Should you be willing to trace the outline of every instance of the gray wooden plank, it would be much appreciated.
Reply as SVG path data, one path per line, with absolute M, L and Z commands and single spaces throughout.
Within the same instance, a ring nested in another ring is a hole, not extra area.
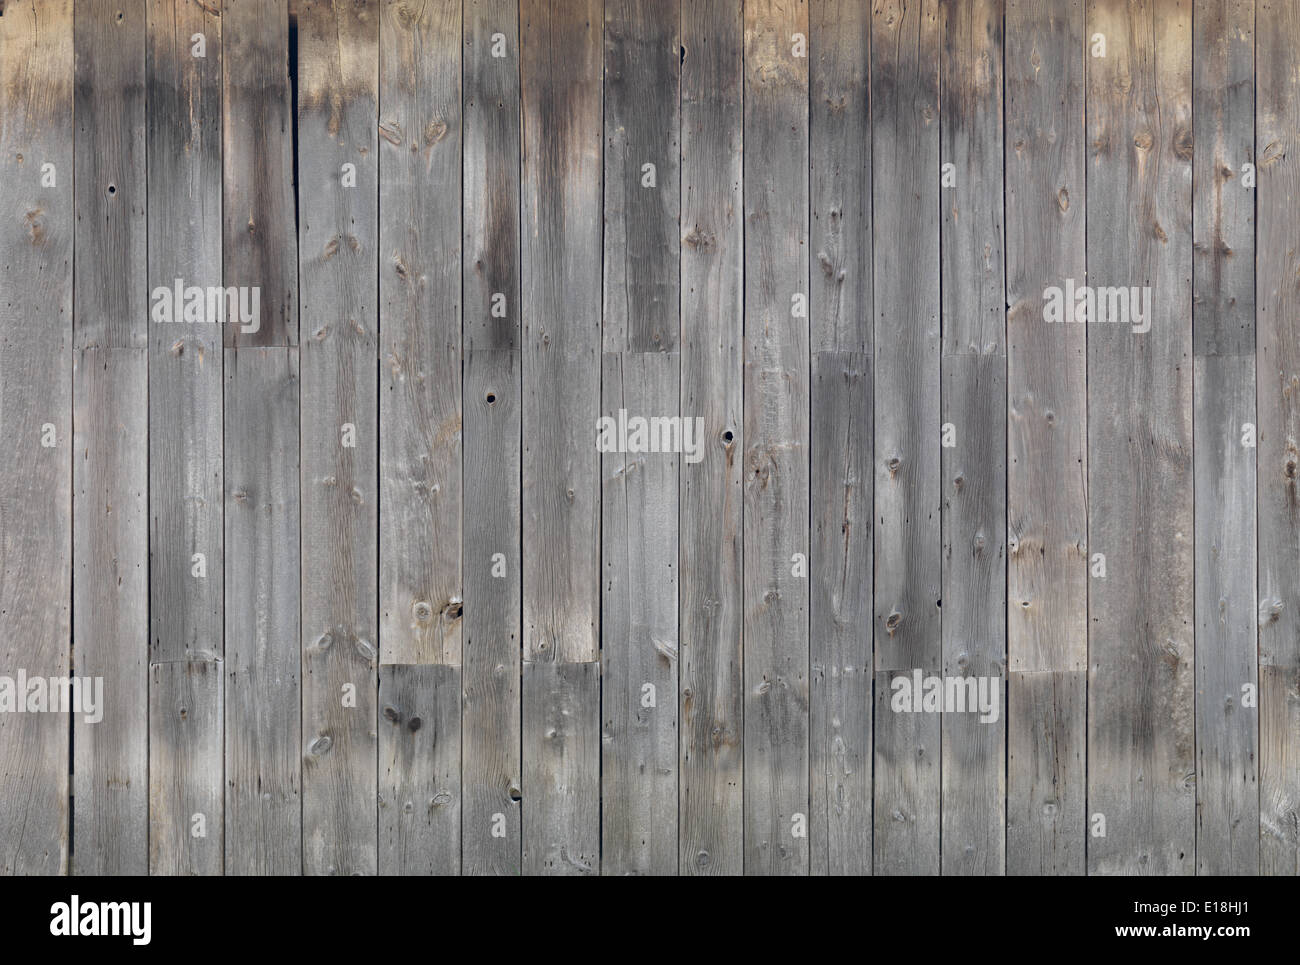
M 882 685 L 888 699 L 890 671 L 937 673 L 942 665 L 941 607 L 940 458 L 939 130 L 938 99 L 940 34 L 937 3 L 927 0 L 882 3 L 873 10 L 872 39 L 874 345 L 875 509 L 874 666 L 877 673 L 875 721 L 874 858 L 876 873 L 937 873 L 939 869 L 939 719 L 923 713 L 902 721 L 880 697 Z
M 854 0 L 812 0 L 809 11 L 810 155 L 810 242 L 817 264 L 811 268 L 810 315 L 810 352 L 872 353 L 873 340 L 872 211 L 871 162 L 870 55 L 871 5 Z
M 150 657 L 155 663 L 150 686 L 150 873 L 221 874 L 223 858 L 222 671 L 219 661 L 223 650 L 222 455 L 222 325 L 179 320 L 149 325 L 149 391 Z M 177 278 L 184 288 L 221 286 L 221 35 L 219 11 L 185 0 L 147 0 L 146 86 L 147 90 L 148 280 L 150 292 L 173 292 Z M 201 35 L 204 57 L 195 56 L 193 35 Z
M 73 715 L 73 851 L 71 872 L 80 875 L 143 875 L 148 873 L 148 534 L 147 503 L 148 463 L 147 352 L 146 348 L 87 348 L 75 352 L 73 373 L 74 425 L 73 494 L 73 672 L 79 677 L 102 678 L 103 717 L 95 723 L 86 715 Z M 77 273 L 93 274 L 110 263 L 86 259 Z M 142 288 L 146 279 L 143 261 L 130 272 Z M 74 328 L 82 310 L 77 304 Z
M 943 448 L 943 675 L 949 678 L 989 678 L 990 695 L 996 689 L 997 713 L 946 712 L 942 715 L 941 804 L 942 873 L 966 875 L 994 875 L 1005 873 L 1006 708 L 1006 359 L 998 354 L 944 356 L 943 361 L 943 424 L 952 426 L 956 445 Z M 984 324 L 979 335 L 996 343 L 992 326 Z M 951 282 L 962 285 L 965 271 Z
M 873 561 L 871 536 L 872 498 L 872 359 L 857 353 L 819 353 L 812 355 L 811 458 L 812 547 L 810 557 L 810 645 L 811 683 L 810 726 L 811 800 L 809 848 L 812 873 L 832 875 L 869 874 L 872 869 L 872 660 L 870 626 Z
M 184 660 L 151 664 L 149 679 L 149 871 L 150 875 L 221 875 L 224 861 L 223 827 L 223 663 L 219 660 Z
M 297 875 L 302 871 L 300 581 L 299 418 L 299 349 L 249 346 L 224 351 L 225 413 L 224 509 L 225 541 L 225 872 L 229 875 Z
M 1300 8 L 1274 0 L 1261 0 L 1256 9 L 1256 154 L 1258 167 L 1256 247 L 1257 463 L 1260 720 L 1261 874 L 1300 874 L 1300 721 L 1297 679 L 1300 674 L 1300 516 L 1300 399 L 1295 388 L 1300 382 L 1300 341 L 1295 322 L 1300 310 L 1300 295 L 1294 282 L 1298 270 L 1294 212 L 1300 199 L 1300 79 L 1294 69 L 1294 52 L 1300 40 Z
M 682 234 L 681 251 L 681 413 L 704 419 L 705 458 L 699 464 L 682 466 L 680 487 L 680 728 L 679 869 L 686 874 L 739 875 L 743 869 L 742 529 L 743 375 L 743 165 L 741 147 L 743 132 L 743 18 L 740 0 L 682 5 L 681 128 Z
M 298 10 L 299 293 L 302 316 L 301 389 L 303 854 L 304 874 L 376 874 L 377 723 L 378 351 L 378 269 L 377 178 L 378 10 L 337 0 L 301 3 Z M 344 187 L 343 164 L 355 164 L 356 188 Z
M 455 875 L 460 873 L 461 777 L 461 667 L 453 665 L 435 664 L 427 665 L 384 665 L 379 671 L 379 873 L 387 875 Z
M 526 873 L 599 872 L 599 806 L 599 460 L 593 439 L 600 403 L 602 5 L 596 0 L 524 0 L 520 5 L 522 133 L 521 184 L 521 277 L 523 340 L 522 394 L 523 566 L 523 865 Z
M 90 264 L 79 265 L 74 278 L 74 298 L 77 316 L 75 339 L 77 348 L 145 347 L 148 336 L 147 288 L 143 274 L 147 252 L 145 134 L 146 98 L 145 58 L 146 0 L 125 0 L 121 4 L 81 5 L 74 14 L 75 82 L 76 247 L 92 255 Z
M 466 351 L 481 349 L 520 349 L 520 123 L 519 0 L 463 0 L 462 93 L 463 131 L 463 338 Z
M 1044 291 L 1072 279 L 1081 286 L 1086 275 L 1084 119 L 1084 10 L 1082 4 L 1059 5 L 1041 0 L 1008 0 L 1006 11 L 1006 189 L 1008 376 L 1008 664 L 1012 671 L 1083 670 L 1087 665 L 1087 480 L 1086 325 L 1053 325 L 1043 322 Z
M 1086 816 L 1086 783 L 1084 779 L 1086 740 L 1086 671 L 1011 671 L 1008 675 L 1006 712 L 1007 744 L 1006 871 L 1010 875 L 1058 876 L 1082 874 L 1085 866 Z
M 0 304 L 0 437 L 9 441 L 11 457 L 0 462 L 0 662 L 4 674 L 13 676 L 20 667 L 33 677 L 68 675 L 71 638 L 72 493 L 73 93 L 73 13 L 71 0 L 54 0 L 45 4 L 11 5 L 0 22 L 0 89 L 6 92 L 0 119 Z M 69 720 L 64 714 L 0 713 L 0 874 L 63 874 L 68 869 Z
M 678 294 L 680 234 L 677 228 L 680 210 L 679 91 L 681 60 L 679 38 L 679 0 L 605 0 L 604 21 L 603 347 L 605 353 L 675 351 L 679 343 L 679 299 Z
M 463 606 L 461 583 L 461 269 L 460 6 L 446 2 L 415 7 L 390 1 L 382 7 L 380 31 L 380 251 L 379 295 L 383 320 L 379 335 L 383 377 L 380 400 L 380 651 L 383 663 L 460 665 Z M 373 197 L 374 183 L 359 180 L 354 191 Z
M 1103 814 L 1106 835 L 1089 832 L 1089 873 L 1188 874 L 1195 868 L 1194 654 L 1191 341 L 1191 9 L 1177 0 L 1134 3 L 1094 0 L 1088 7 L 1087 35 L 1105 35 L 1106 57 L 1089 57 L 1088 285 L 1150 287 L 1144 300 L 1149 332 L 1134 332 L 1141 325 L 1110 321 L 1088 325 L 1089 553 L 1105 555 L 1107 576 L 1091 578 L 1089 591 L 1088 802 L 1090 829 Z
M 1087 634 L 1087 475 L 1086 326 L 1045 324 L 1042 313 L 1044 289 L 1085 277 L 1084 7 L 1033 0 L 1007 0 L 1005 15 L 1005 165 L 1007 320 L 1007 653 L 1008 657 L 1007 872 L 1013 874 L 1082 874 L 1085 867 L 1084 825 Z
M 462 869 L 465 874 L 519 875 L 521 868 L 521 624 L 520 357 L 518 351 L 480 349 L 468 352 L 464 369 L 465 456 L 465 593 L 462 741 Z
M 1243 705 L 1243 687 L 1258 690 L 1256 576 L 1256 448 L 1243 445 L 1243 424 L 1255 424 L 1254 295 L 1254 190 L 1242 187 L 1241 169 L 1254 161 L 1254 0 L 1199 0 L 1194 8 L 1193 119 L 1196 146 L 1193 158 L 1193 279 L 1195 540 L 1197 827 L 1197 874 L 1257 874 L 1259 866 L 1258 709 Z
M 288 74 L 290 30 L 287 4 L 272 0 L 221 0 L 223 83 L 222 91 L 223 251 L 226 276 L 236 284 L 261 287 L 261 318 L 257 331 L 243 332 L 243 326 L 225 326 L 225 346 L 298 345 L 299 315 L 297 301 L 298 261 L 296 233 L 290 229 L 295 220 L 295 166 L 291 86 Z
M 600 663 L 587 663 L 524 661 L 522 676 L 523 801 L 522 805 L 523 871 L 525 875 L 596 875 L 600 870 L 599 763 Z
M 605 452 L 602 456 L 602 589 L 601 874 L 671 875 L 678 871 L 678 612 L 677 573 L 679 551 L 677 522 L 679 466 L 691 453 L 651 452 Z M 605 354 L 602 369 L 602 413 L 612 419 L 679 419 L 680 379 L 676 354 L 627 352 Z
M 808 290 L 808 75 L 806 49 L 800 54 L 797 35 L 808 36 L 808 9 L 803 1 L 761 0 L 745 5 L 744 170 L 745 237 L 744 516 L 744 749 L 745 873 L 750 874 L 808 874 L 809 864 L 807 825 L 809 810 L 809 664 L 807 555 L 809 551 L 809 343 L 806 301 Z
M 893 679 L 898 676 L 911 677 L 912 670 L 874 672 L 873 873 L 879 876 L 937 874 L 940 866 L 940 816 L 939 812 L 941 715 L 917 710 L 893 710 Z

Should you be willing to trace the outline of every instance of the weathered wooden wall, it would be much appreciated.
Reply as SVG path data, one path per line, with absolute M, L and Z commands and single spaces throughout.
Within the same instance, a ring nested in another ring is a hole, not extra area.
M 1300 13 L 1289 0 L 168 0 L 0 2 L 0 673 L 0 870 L 8 874 L 1295 874 L 1300 868 L 1300 83 Z M 257 327 L 153 320 L 154 289 L 257 287 Z M 18 712 L 3 687 L 18 675 L 103 677 L 104 715 Z M 897 709 L 896 681 L 914 674 L 991 680 L 999 714 Z M 699 421 L 698 451 L 602 451 L 597 420 L 622 414 Z M 1048 288 L 1136 288 L 1149 324 L 1045 321 Z

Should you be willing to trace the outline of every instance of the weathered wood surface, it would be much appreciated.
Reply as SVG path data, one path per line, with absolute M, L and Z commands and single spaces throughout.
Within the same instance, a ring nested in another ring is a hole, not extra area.
M 0 431 L 11 449 L 0 474 L 0 871 L 25 874 L 1294 874 L 1300 865 L 1300 496 L 1300 345 L 1296 315 L 1300 15 L 1279 0 L 714 0 L 133 0 L 115 5 L 0 2 Z M 153 290 L 256 289 L 258 325 L 152 321 Z M 8 712 L 17 673 L 103 678 L 103 714 Z M 1143 325 L 1049 321 L 1054 287 L 1151 288 Z M 690 450 L 600 444 L 598 417 L 700 419 Z M 916 673 L 998 695 L 996 715 L 898 700 Z
M 71 638 L 73 403 L 72 397 L 74 196 L 73 191 L 73 12 L 71 0 L 10 7 L 0 21 L 0 259 L 0 435 L 11 448 L 0 465 L 0 673 L 12 674 L 21 666 L 34 676 L 63 676 L 69 673 Z M 69 721 L 65 715 L 0 713 L 0 874 L 62 874 L 68 869 Z

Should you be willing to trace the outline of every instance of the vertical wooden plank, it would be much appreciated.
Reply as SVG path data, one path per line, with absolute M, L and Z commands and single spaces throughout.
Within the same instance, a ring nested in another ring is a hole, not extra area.
M 172 305 L 174 322 L 149 325 L 150 657 L 154 664 L 150 694 L 150 873 L 221 874 L 223 809 L 221 656 L 223 652 L 222 453 L 222 324 L 186 322 L 177 305 Z M 221 24 L 218 7 L 205 7 L 190 0 L 147 0 L 147 40 L 149 244 L 149 290 L 173 302 L 174 285 L 205 290 L 221 284 Z M 192 816 L 201 812 L 204 835 L 194 832 Z M 212 665 L 186 668 L 186 660 Z
M 679 0 L 606 0 L 604 14 L 604 117 L 603 344 L 605 353 L 675 351 L 678 344 L 679 235 L 676 229 L 680 210 L 679 167 Z
M 807 818 L 809 813 L 808 708 L 809 399 L 808 282 L 808 133 L 807 6 L 802 0 L 756 0 L 745 7 L 744 159 L 745 163 L 745 490 L 744 494 L 745 866 L 746 874 L 808 874 Z M 805 571 L 796 574 L 796 553 Z
M 1006 346 L 1003 215 L 1003 0 L 941 2 L 941 160 L 953 183 L 941 182 L 942 403 L 943 665 L 945 677 L 993 678 L 999 713 L 944 712 L 941 741 L 941 859 L 943 874 L 1002 874 L 1005 869 L 1005 746 L 1006 584 Z
M 75 874 L 143 874 L 147 872 L 148 703 L 147 336 L 146 190 L 145 177 L 145 6 L 143 0 L 130 3 L 79 8 L 74 16 L 75 85 L 76 247 L 89 256 L 80 260 L 74 278 L 74 340 L 79 352 L 74 365 L 74 532 L 73 669 L 78 676 L 104 677 L 105 719 L 94 725 L 73 717 Z
M 602 458 L 602 767 L 601 772 L 602 874 L 676 874 L 678 861 L 677 660 L 678 469 L 681 461 L 695 456 L 665 451 L 605 452 Z M 628 352 L 605 354 L 602 375 L 603 415 L 617 424 L 635 419 L 675 419 L 680 391 L 677 355 L 664 353 Z M 691 439 L 702 456 L 705 447 L 691 420 Z M 648 441 L 653 450 L 664 438 L 651 427 Z M 679 439 L 685 439 L 686 419 L 680 420 Z
M 150 668 L 149 713 L 149 865 L 151 875 L 221 875 L 223 860 L 223 664 L 215 659 L 153 663 Z
M 526 665 L 523 672 L 524 868 L 526 872 L 570 873 L 599 871 L 599 682 L 598 459 L 593 435 L 599 412 L 602 10 L 598 0 L 522 0 L 520 7 L 522 134 L 521 206 L 522 210 L 523 434 L 523 654 Z
M 297 875 L 302 871 L 300 593 L 299 406 L 298 348 L 248 346 L 224 352 L 226 449 L 225 454 L 225 677 L 226 873 L 230 875 Z
M 849 0 L 814 0 L 810 8 L 810 232 L 817 265 L 810 269 L 810 350 L 812 354 L 811 459 L 810 653 L 811 871 L 820 874 L 864 874 L 872 868 L 872 643 L 870 631 L 872 609 L 873 399 L 871 350 L 873 346 L 870 91 L 870 5 Z
M 872 661 L 870 632 L 872 555 L 871 526 L 873 480 L 871 470 L 872 410 L 871 359 L 859 353 L 814 353 L 811 402 L 812 463 L 811 468 L 812 528 L 810 623 L 811 669 L 810 745 L 812 795 L 809 840 L 812 873 L 829 875 L 866 874 L 872 871 Z M 814 302 L 815 318 L 823 309 Z
M 383 253 L 379 284 L 383 318 L 380 334 L 384 381 L 380 397 L 380 579 L 381 595 L 380 650 L 384 664 L 461 664 L 461 510 L 460 219 L 461 205 L 460 70 L 461 28 L 459 4 L 446 2 L 419 7 L 386 0 L 381 15 L 380 248 Z M 356 191 L 373 189 L 359 182 Z
M 384 665 L 379 672 L 380 733 L 379 738 L 379 871 L 387 875 L 454 875 L 460 872 L 461 774 L 461 667 L 438 663 L 434 665 Z
M 739 875 L 743 869 L 742 521 L 743 383 L 743 198 L 743 17 L 740 0 L 681 4 L 681 129 L 682 235 L 681 246 L 681 413 L 704 419 L 705 458 L 697 465 L 681 467 L 680 498 L 680 870 L 687 874 Z
M 1089 873 L 1186 874 L 1195 871 L 1195 791 L 1193 661 L 1193 515 L 1191 369 L 1191 9 L 1186 0 L 1093 0 L 1089 5 L 1087 36 L 1105 35 L 1106 57 L 1089 57 L 1088 121 L 1091 156 L 1088 190 L 1088 284 L 1096 289 L 1131 287 L 1128 313 L 1107 307 L 1106 323 L 1095 305 L 1088 333 L 1089 553 L 1105 555 L 1106 576 L 1091 579 L 1089 606 L 1088 814 L 1105 816 L 1105 835 L 1088 838 Z M 1132 311 L 1140 300 L 1150 329 L 1142 333 Z
M 1257 454 L 1260 716 L 1260 874 L 1300 874 L 1300 669 L 1300 495 L 1300 336 L 1296 328 L 1300 297 L 1294 281 L 1300 268 L 1300 251 L 1295 242 L 1295 211 L 1300 202 L 1300 82 L 1294 68 L 1296 44 L 1300 42 L 1300 9 L 1277 0 L 1259 0 L 1256 16 L 1256 153 L 1258 168 L 1256 249 L 1258 422 L 1259 436 Z
M 298 13 L 299 92 L 298 97 L 300 294 L 302 315 L 301 400 L 303 783 L 304 874 L 375 874 L 377 870 L 377 541 L 378 531 L 377 157 L 378 9 L 334 0 L 301 3 Z M 356 188 L 346 186 L 344 165 L 355 165 Z
M 938 188 L 939 154 L 939 17 L 935 0 L 886 0 L 873 9 L 872 42 L 874 344 L 875 474 L 875 669 L 877 674 L 875 718 L 874 861 L 877 874 L 939 872 L 939 717 L 932 714 L 910 714 L 904 719 L 889 721 L 892 672 L 938 673 L 942 663 L 940 491 L 940 330 Z
M 1005 151 L 1007 319 L 1007 632 L 1008 670 L 1007 873 L 1082 874 L 1084 870 L 1085 744 L 1086 713 L 1084 672 L 1087 665 L 1087 478 L 1086 325 L 1048 325 L 1042 316 L 1044 291 L 1071 278 L 1080 284 L 1086 273 L 1084 123 L 1084 8 L 1081 1 L 1063 5 L 1040 0 L 1007 0 L 1005 18 Z
M 521 868 L 521 739 L 520 649 L 521 645 L 520 506 L 520 360 L 518 351 L 481 350 L 467 353 L 464 376 L 466 518 L 465 523 L 465 603 L 464 654 L 462 868 L 465 874 L 519 875 Z M 498 277 L 509 277 L 509 268 L 501 265 Z
M 1243 425 L 1255 423 L 1254 309 L 1254 190 L 1242 186 L 1242 166 L 1254 163 L 1254 0 L 1198 0 L 1194 9 L 1194 38 L 1193 275 L 1195 544 L 1197 825 L 1197 874 L 1257 874 L 1259 868 L 1258 707 L 1243 703 L 1245 686 L 1258 691 L 1257 658 L 1255 448 L 1243 445 Z
M 223 93 L 223 254 L 226 277 L 261 286 L 261 318 L 257 331 L 244 331 L 242 326 L 226 326 L 226 347 L 299 344 L 297 237 L 288 228 L 295 223 L 295 167 L 291 85 L 289 77 L 290 30 L 288 4 L 274 0 L 222 0 Z
M 22 668 L 31 677 L 67 676 L 70 667 L 72 531 L 72 434 L 73 78 L 73 13 L 71 0 L 9 6 L 0 22 L 0 86 L 5 102 L 0 114 L 0 333 L 0 436 L 9 442 L 12 454 L 0 464 L 0 661 L 7 676 Z M 63 874 L 68 870 L 69 720 L 64 714 L 0 713 L 0 874 Z
M 518 875 L 521 869 L 520 654 L 521 650 L 520 325 L 519 200 L 520 117 L 518 0 L 464 0 L 462 97 L 464 114 L 462 324 L 465 345 L 464 386 L 464 655 L 462 863 L 463 873 Z

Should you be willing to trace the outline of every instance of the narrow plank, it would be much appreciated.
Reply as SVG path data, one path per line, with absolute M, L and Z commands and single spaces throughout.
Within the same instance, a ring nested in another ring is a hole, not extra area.
M 593 438 L 600 405 L 602 4 L 595 0 L 521 0 L 520 11 L 522 132 L 521 185 L 522 376 L 523 580 L 523 866 L 526 873 L 599 872 L 599 490 L 599 461 Z
M 297 236 L 290 228 L 295 223 L 295 168 L 292 97 L 289 75 L 290 35 L 288 4 L 263 0 L 221 0 L 223 83 L 222 90 L 223 254 L 226 277 L 261 287 L 261 317 L 256 331 L 244 331 L 242 326 L 226 326 L 225 346 L 297 345 L 299 325 Z
M 463 120 L 463 201 L 462 330 L 465 349 L 463 400 L 464 422 L 464 581 L 462 763 L 462 868 L 465 874 L 519 875 L 521 871 L 521 566 L 521 404 L 519 212 L 520 105 L 518 0 L 464 0 L 462 74 Z M 504 299 L 494 315 L 493 298 Z
M 94 725 L 73 717 L 74 874 L 145 874 L 148 867 L 148 520 L 147 516 L 148 452 L 146 198 L 145 167 L 145 2 L 135 0 L 126 4 L 79 8 L 74 16 L 75 84 L 76 248 L 94 255 L 81 260 L 74 275 L 74 341 L 79 351 L 74 363 L 73 668 L 77 676 L 104 677 L 105 719 Z
M 1196 149 L 1193 158 L 1193 280 L 1196 675 L 1197 833 L 1197 874 L 1257 874 L 1259 867 L 1258 710 L 1242 704 L 1245 686 L 1257 693 L 1256 498 L 1255 448 L 1243 445 L 1243 425 L 1255 422 L 1255 365 L 1254 190 L 1242 187 L 1240 171 L 1254 160 L 1254 0 L 1198 0 L 1194 9 L 1193 118 Z
M 0 437 L 10 442 L 12 456 L 0 464 L 0 658 L 6 676 L 22 668 L 31 676 L 62 677 L 69 673 L 71 636 L 72 494 L 73 97 L 73 13 L 71 0 L 54 0 L 42 4 L 10 5 L 0 23 L 0 88 L 6 96 L 0 115 L 0 301 Z M 0 875 L 64 874 L 68 869 L 69 721 L 63 714 L 0 713 Z
M 524 875 L 594 875 L 600 873 L 599 752 L 600 663 L 524 662 L 522 675 L 523 777 L 522 833 L 524 846 L 522 862 Z
M 302 613 L 303 869 L 305 874 L 376 874 L 377 729 L 378 344 L 377 104 L 379 23 L 376 9 L 336 0 L 300 4 L 298 12 L 299 90 L 298 94 L 300 303 L 302 312 L 301 385 Z M 355 164 L 356 188 L 345 186 L 344 164 Z
M 1084 777 L 1086 743 L 1086 671 L 1011 671 L 1007 676 L 1007 758 L 1006 869 L 1008 875 L 1060 876 L 1082 874 L 1085 866 L 1086 816 L 1086 784 Z
M 157 663 L 150 678 L 163 686 L 150 688 L 150 872 L 221 874 L 223 857 L 222 687 L 219 660 L 223 651 L 222 455 L 223 439 L 222 324 L 185 322 L 172 304 L 174 322 L 149 325 L 150 658 Z M 148 0 L 146 62 L 148 92 L 147 183 L 149 198 L 148 279 L 153 309 L 155 292 L 171 300 L 177 278 L 183 288 L 221 286 L 221 32 L 219 9 L 184 0 Z M 205 837 L 193 837 L 191 816 L 202 812 Z M 178 700 L 187 712 L 183 718 L 173 711 Z
M 432 665 L 384 665 L 379 672 L 379 872 L 386 875 L 455 875 L 460 873 L 461 775 L 461 667 L 436 663 Z
M 699 464 L 682 466 L 680 486 L 680 726 L 679 869 L 686 874 L 739 875 L 743 869 L 742 519 L 743 385 L 743 157 L 743 18 L 740 0 L 682 4 L 681 126 L 682 236 L 681 246 L 681 413 L 704 419 L 705 458 Z
M 148 537 L 147 504 L 148 463 L 147 350 L 143 348 L 86 348 L 75 352 L 73 372 L 74 425 L 73 494 L 73 672 L 80 678 L 102 678 L 103 716 L 95 723 L 90 715 L 73 715 L 73 838 L 72 873 L 79 875 L 143 875 L 148 873 Z M 96 272 L 108 263 L 90 259 L 77 274 Z M 131 273 L 142 288 L 146 281 L 143 261 Z M 119 280 L 103 279 L 102 285 L 118 284 Z
M 154 875 L 221 875 L 224 857 L 223 830 L 223 663 L 218 660 L 187 660 L 151 664 L 149 679 L 149 874 Z
M 1106 833 L 1088 838 L 1089 874 L 1190 874 L 1195 868 L 1194 654 L 1191 267 L 1191 8 L 1178 0 L 1129 3 L 1118 0 L 1094 0 L 1089 4 L 1087 33 L 1105 35 L 1106 57 L 1089 57 L 1088 121 L 1091 156 L 1088 186 L 1088 284 L 1100 288 L 1137 286 L 1151 330 L 1118 321 L 1090 325 L 1088 333 L 1089 553 L 1105 555 L 1106 577 L 1091 578 L 1089 599 L 1088 804 L 1090 827 L 1103 814 Z
M 1083 815 L 1086 786 L 1083 749 L 1086 742 L 1085 672 L 1087 664 L 1087 467 L 1086 326 L 1045 324 L 1042 313 L 1044 289 L 1086 277 L 1084 5 L 1060 5 L 1039 0 L 1007 0 L 1005 15 L 1005 151 L 1007 319 L 1007 650 L 1008 654 L 1007 867 L 1008 874 L 1083 874 L 1085 866 Z
M 1274 0 L 1261 0 L 1256 9 L 1256 154 L 1258 166 L 1256 249 L 1256 336 L 1258 443 L 1257 464 L 1260 715 L 1260 874 L 1300 874 L 1300 716 L 1300 588 L 1295 577 L 1300 570 L 1300 438 L 1300 340 L 1295 323 L 1300 306 L 1295 280 L 1300 264 L 1295 238 L 1294 212 L 1300 203 L 1300 80 L 1294 69 L 1294 51 L 1300 39 L 1300 8 Z
M 953 434 L 942 442 L 943 664 L 945 677 L 990 678 L 990 695 L 996 689 L 997 715 L 972 709 L 943 715 L 941 749 L 941 865 L 943 874 L 977 875 L 1002 874 L 1005 869 L 1005 790 L 1006 542 L 1006 425 L 1007 417 L 1003 159 L 1003 4 L 1002 0 L 941 3 L 941 160 L 953 183 L 941 182 L 942 430 Z
M 870 625 L 873 562 L 871 536 L 872 492 L 872 359 L 857 353 L 817 353 L 812 356 L 811 430 L 811 476 L 812 526 L 810 625 L 811 695 L 810 716 L 811 805 L 809 842 L 812 873 L 828 875 L 870 874 L 872 869 L 872 664 Z M 815 318 L 821 312 L 814 301 Z
M 679 96 L 681 63 L 679 0 L 606 0 L 604 12 L 604 113 L 603 352 L 675 351 L 679 343 L 679 251 L 680 247 Z
M 943 424 L 952 428 L 955 445 L 943 448 L 943 675 L 948 678 L 988 678 L 989 697 L 996 693 L 995 713 L 986 702 L 978 714 L 972 708 L 942 715 L 941 769 L 942 873 L 961 875 L 997 875 L 1005 873 L 1006 775 L 1006 543 L 1006 359 L 1000 354 L 960 354 L 943 358 Z M 993 340 L 992 326 L 985 325 L 978 334 Z
M 225 562 L 225 872 L 229 875 L 298 875 L 302 870 L 300 587 L 299 412 L 299 349 L 246 347 L 224 350 L 225 414 L 224 510 Z
M 877 674 L 875 715 L 874 858 L 876 873 L 936 874 L 939 869 L 939 721 L 936 715 L 918 714 L 901 719 L 890 709 L 889 671 L 938 673 L 942 664 L 939 405 L 940 401 L 939 127 L 938 102 L 940 29 L 937 4 L 931 0 L 890 0 L 873 9 L 871 66 L 873 199 L 875 482 L 874 666 Z
M 678 868 L 678 671 L 678 614 L 677 569 L 679 552 L 677 518 L 679 465 L 694 457 L 688 449 L 681 456 L 673 452 L 605 452 L 602 457 L 602 587 L 601 874 L 671 875 Z M 627 352 L 605 354 L 602 369 L 602 413 L 617 424 L 624 419 L 679 419 L 680 379 L 676 354 Z M 681 418 L 679 439 L 684 439 L 689 421 L 696 453 L 703 456 L 705 440 L 694 434 L 696 423 Z M 650 420 L 650 447 L 664 440 Z
M 746 874 L 808 874 L 809 868 L 807 825 L 809 810 L 809 681 L 808 612 L 809 494 L 808 177 L 808 58 L 796 35 L 808 37 L 808 9 L 803 1 L 758 0 L 745 7 L 744 162 L 745 245 L 744 508 L 744 790 Z
M 463 605 L 461 587 L 461 483 L 460 234 L 461 200 L 460 73 L 461 25 L 459 4 L 446 2 L 420 6 L 385 2 L 380 16 L 380 251 L 379 298 L 384 321 L 379 330 L 383 378 L 380 397 L 380 646 L 383 663 L 460 665 Z M 373 193 L 374 184 L 358 182 L 352 191 Z
M 811 271 L 810 314 L 810 352 L 871 353 L 873 344 L 872 205 L 870 74 L 871 6 L 854 0 L 812 0 L 809 13 L 810 82 L 810 242 L 817 264 Z
M 465 875 L 519 875 L 521 870 L 521 627 L 520 352 L 482 349 L 468 352 L 464 369 L 465 459 L 465 593 L 462 746 L 462 868 Z
M 462 92 L 463 132 L 463 339 L 466 350 L 519 349 L 520 317 L 520 121 L 519 0 L 463 0 Z

